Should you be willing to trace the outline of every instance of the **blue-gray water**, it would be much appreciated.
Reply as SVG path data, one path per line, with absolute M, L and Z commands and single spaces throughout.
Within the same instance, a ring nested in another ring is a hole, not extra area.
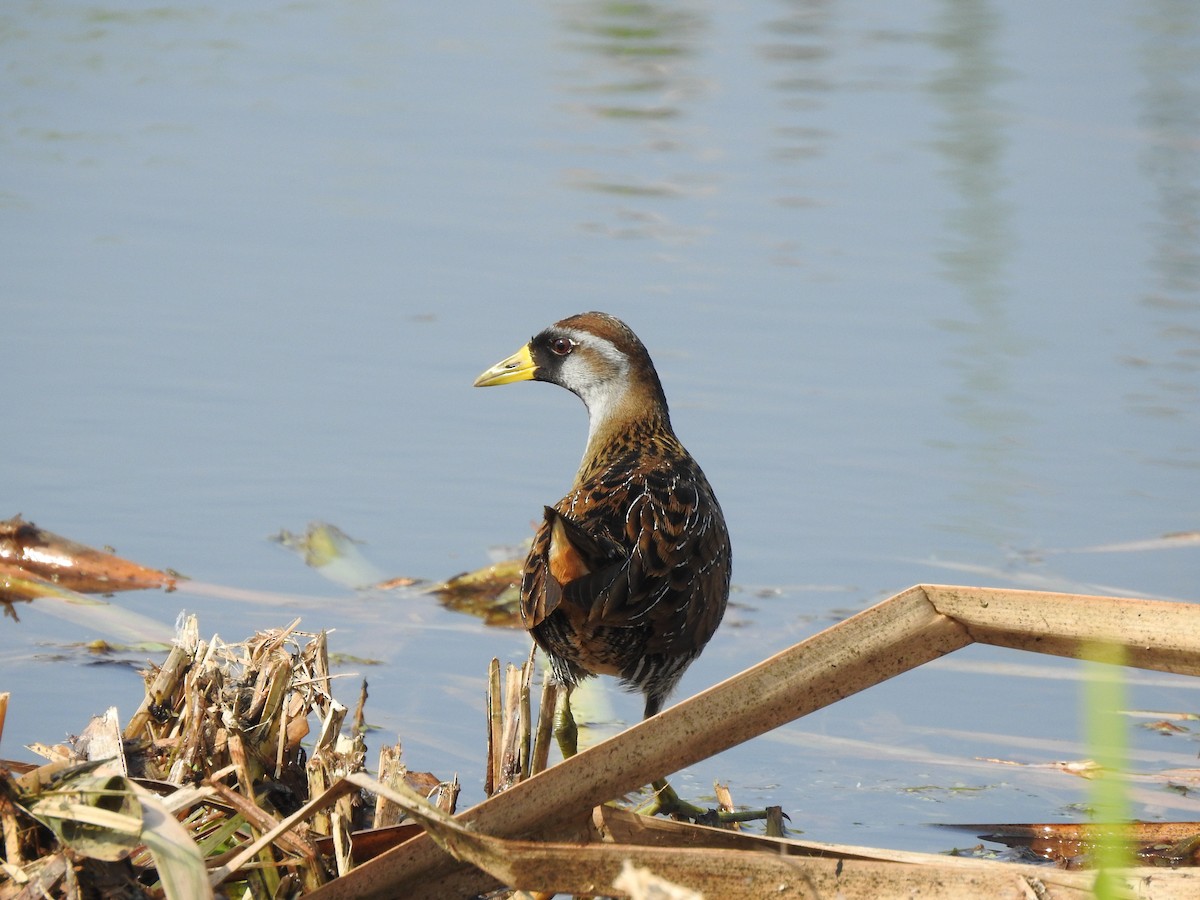
M 576 398 L 542 384 L 473 391 L 472 378 L 555 318 L 598 307 L 626 318 L 655 355 L 679 432 L 716 486 L 734 536 L 737 608 L 680 689 L 697 691 L 904 587 L 921 580 L 1200 598 L 1200 548 L 1062 553 L 1200 529 L 1200 6 L 1183 0 L 1128 4 L 773 2 L 179 5 L 9 2 L 0 14 L 0 296 L 9 429 L 0 458 L 0 518 L 19 511 L 47 529 L 212 583 L 304 599 L 277 605 L 181 592 L 120 595 L 115 604 L 170 624 L 182 607 L 230 641 L 301 615 L 304 629 L 336 628 L 332 649 L 383 661 L 367 669 L 377 744 L 400 735 L 410 767 L 462 775 L 467 803 L 481 796 L 483 681 L 489 657 L 522 658 L 523 634 L 491 631 L 426 599 L 357 596 L 331 585 L 265 538 L 321 518 L 343 527 L 386 574 L 441 577 L 486 563 L 491 546 L 516 544 L 570 482 L 587 427 Z M 681 774 L 691 794 L 728 779 L 739 802 L 782 804 L 812 838 L 934 849 L 972 840 L 914 826 L 936 821 L 1031 821 L 1073 816 L 1086 788 L 1067 776 L 970 762 L 976 756 L 1040 762 L 1084 756 L 1073 664 L 975 647 Z M 25 757 L 21 743 L 58 740 L 113 702 L 128 716 L 142 694 L 136 675 L 58 652 L 97 633 L 33 606 L 0 629 L 0 689 L 13 691 L 2 754 Z M 1135 732 L 1139 770 L 1189 764 L 1196 741 Z M 1148 674 L 1132 700 L 1145 709 L 1194 709 L 1192 683 Z M 1149 790 L 1134 811 L 1144 817 L 1194 815 L 1175 794 Z M 613 693 L 618 717 L 636 719 L 637 699 Z

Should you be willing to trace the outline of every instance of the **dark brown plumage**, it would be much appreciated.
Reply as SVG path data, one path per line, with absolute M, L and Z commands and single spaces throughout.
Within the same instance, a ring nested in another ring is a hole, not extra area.
M 530 379 L 555 383 L 579 395 L 589 410 L 590 427 L 585 454 L 570 492 L 546 511 L 524 568 L 521 605 L 525 626 L 549 656 L 555 677 L 569 687 L 596 673 L 618 676 L 626 687 L 644 692 L 646 718 L 654 714 L 714 633 L 726 608 L 730 580 L 731 548 L 723 514 L 705 475 L 674 434 L 660 381 L 644 345 L 623 322 L 605 313 L 589 312 L 562 320 L 537 334 L 524 348 L 479 376 L 477 387 Z

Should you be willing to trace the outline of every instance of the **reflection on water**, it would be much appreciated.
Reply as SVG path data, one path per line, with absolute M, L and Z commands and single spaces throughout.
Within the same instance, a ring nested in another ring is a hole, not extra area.
M 1147 367 L 1155 388 L 1146 394 L 1126 398 L 1135 409 L 1147 414 L 1195 418 L 1200 396 L 1194 376 L 1200 369 L 1200 6 L 1187 0 L 1159 0 L 1141 7 L 1137 18 L 1143 40 L 1139 52 L 1144 83 L 1137 96 L 1141 109 L 1140 122 L 1144 129 L 1140 165 L 1152 187 L 1151 254 L 1150 265 L 1154 283 L 1140 301 L 1149 310 L 1157 331 L 1153 344 L 1167 352 L 1163 357 L 1132 350 L 1130 354 L 1138 364 Z M 1163 403 L 1162 393 L 1174 399 L 1169 406 Z M 1190 464 L 1199 462 L 1192 454 Z
M 952 529 L 974 531 L 1001 545 L 1013 539 L 1010 528 L 1021 511 L 1012 487 L 1026 480 L 1018 467 L 1022 456 L 1012 452 L 1029 417 L 1013 393 L 1010 375 L 1029 336 L 1014 329 L 1009 312 L 1010 293 L 1005 279 L 1012 243 L 1009 208 L 1002 195 L 1008 181 L 1005 174 L 1006 120 L 999 92 L 1008 74 L 998 60 L 1001 18 L 988 0 L 943 3 L 933 43 L 945 61 L 930 84 L 931 97 L 944 114 L 936 147 L 943 161 L 941 171 L 955 200 L 946 210 L 939 260 L 945 277 L 955 288 L 957 307 L 941 323 L 953 342 L 951 368 L 960 380 L 946 402 L 970 435 L 956 447 L 964 473 L 957 499 L 970 512 L 969 520 L 955 514 L 946 524 Z
M 767 39 L 760 43 L 758 52 L 767 64 L 771 79 L 768 87 L 778 95 L 779 112 L 772 128 L 771 156 L 782 164 L 803 162 L 823 155 L 832 136 L 828 130 L 817 123 L 816 113 L 821 110 L 834 86 L 826 69 L 833 60 L 830 30 L 833 18 L 831 4 L 817 0 L 787 0 L 782 14 L 766 22 Z M 811 169 L 789 166 L 776 173 L 778 196 L 776 202 L 782 206 L 807 207 L 817 202 L 810 183 Z M 777 242 L 776 264 L 799 264 L 794 242 L 782 240 Z
M 697 107 L 708 91 L 701 52 L 708 27 L 706 16 L 670 3 L 581 2 L 560 7 L 565 62 L 562 89 L 576 115 L 573 153 L 579 162 L 565 171 L 566 182 L 572 187 L 621 199 L 610 223 L 584 223 L 587 231 L 620 238 L 648 237 L 668 243 L 686 242 L 703 233 L 703 229 L 678 225 L 669 205 L 646 201 L 671 200 L 700 196 L 712 189 L 713 179 L 704 161 L 703 136 L 693 124 Z
M 700 80 L 685 67 L 694 58 L 708 23 L 701 15 L 670 4 L 647 2 L 635 3 L 587 2 L 562 6 L 566 33 L 575 38 L 567 43 L 574 50 L 605 63 L 604 70 L 588 79 L 591 83 L 579 85 L 573 90 L 586 98 L 588 111 L 603 118 L 646 120 L 674 119 L 681 115 L 680 103 L 703 92 Z

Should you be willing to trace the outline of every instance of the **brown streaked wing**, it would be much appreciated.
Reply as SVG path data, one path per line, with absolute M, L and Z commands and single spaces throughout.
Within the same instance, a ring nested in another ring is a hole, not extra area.
M 680 581 L 673 590 L 674 608 L 661 613 L 669 621 L 677 615 L 677 628 L 673 631 L 662 629 L 656 630 L 647 642 L 647 652 L 673 653 L 704 646 L 714 633 L 724 614 L 730 577 L 730 556 L 728 536 L 722 519 L 711 511 L 690 530 L 691 540 L 686 550 L 688 555 L 705 561 L 699 569 L 681 564 L 671 574 Z
M 562 605 L 562 600 L 567 599 L 575 609 L 570 610 L 572 619 L 586 618 L 592 610 L 595 596 L 619 577 L 623 561 L 618 549 L 589 534 L 577 523 L 556 509 L 548 506 L 544 508 L 544 520 L 536 535 L 527 560 L 521 595 L 521 610 L 526 629 L 533 629 Z

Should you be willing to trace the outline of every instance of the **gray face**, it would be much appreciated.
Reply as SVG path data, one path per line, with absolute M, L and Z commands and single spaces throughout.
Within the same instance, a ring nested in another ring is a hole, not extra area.
M 579 330 L 565 329 L 561 333 L 575 345 L 567 355 L 559 357 L 558 383 L 579 396 L 587 406 L 592 422 L 603 420 L 616 401 L 627 392 L 629 384 L 630 364 L 628 357 L 608 340 Z

